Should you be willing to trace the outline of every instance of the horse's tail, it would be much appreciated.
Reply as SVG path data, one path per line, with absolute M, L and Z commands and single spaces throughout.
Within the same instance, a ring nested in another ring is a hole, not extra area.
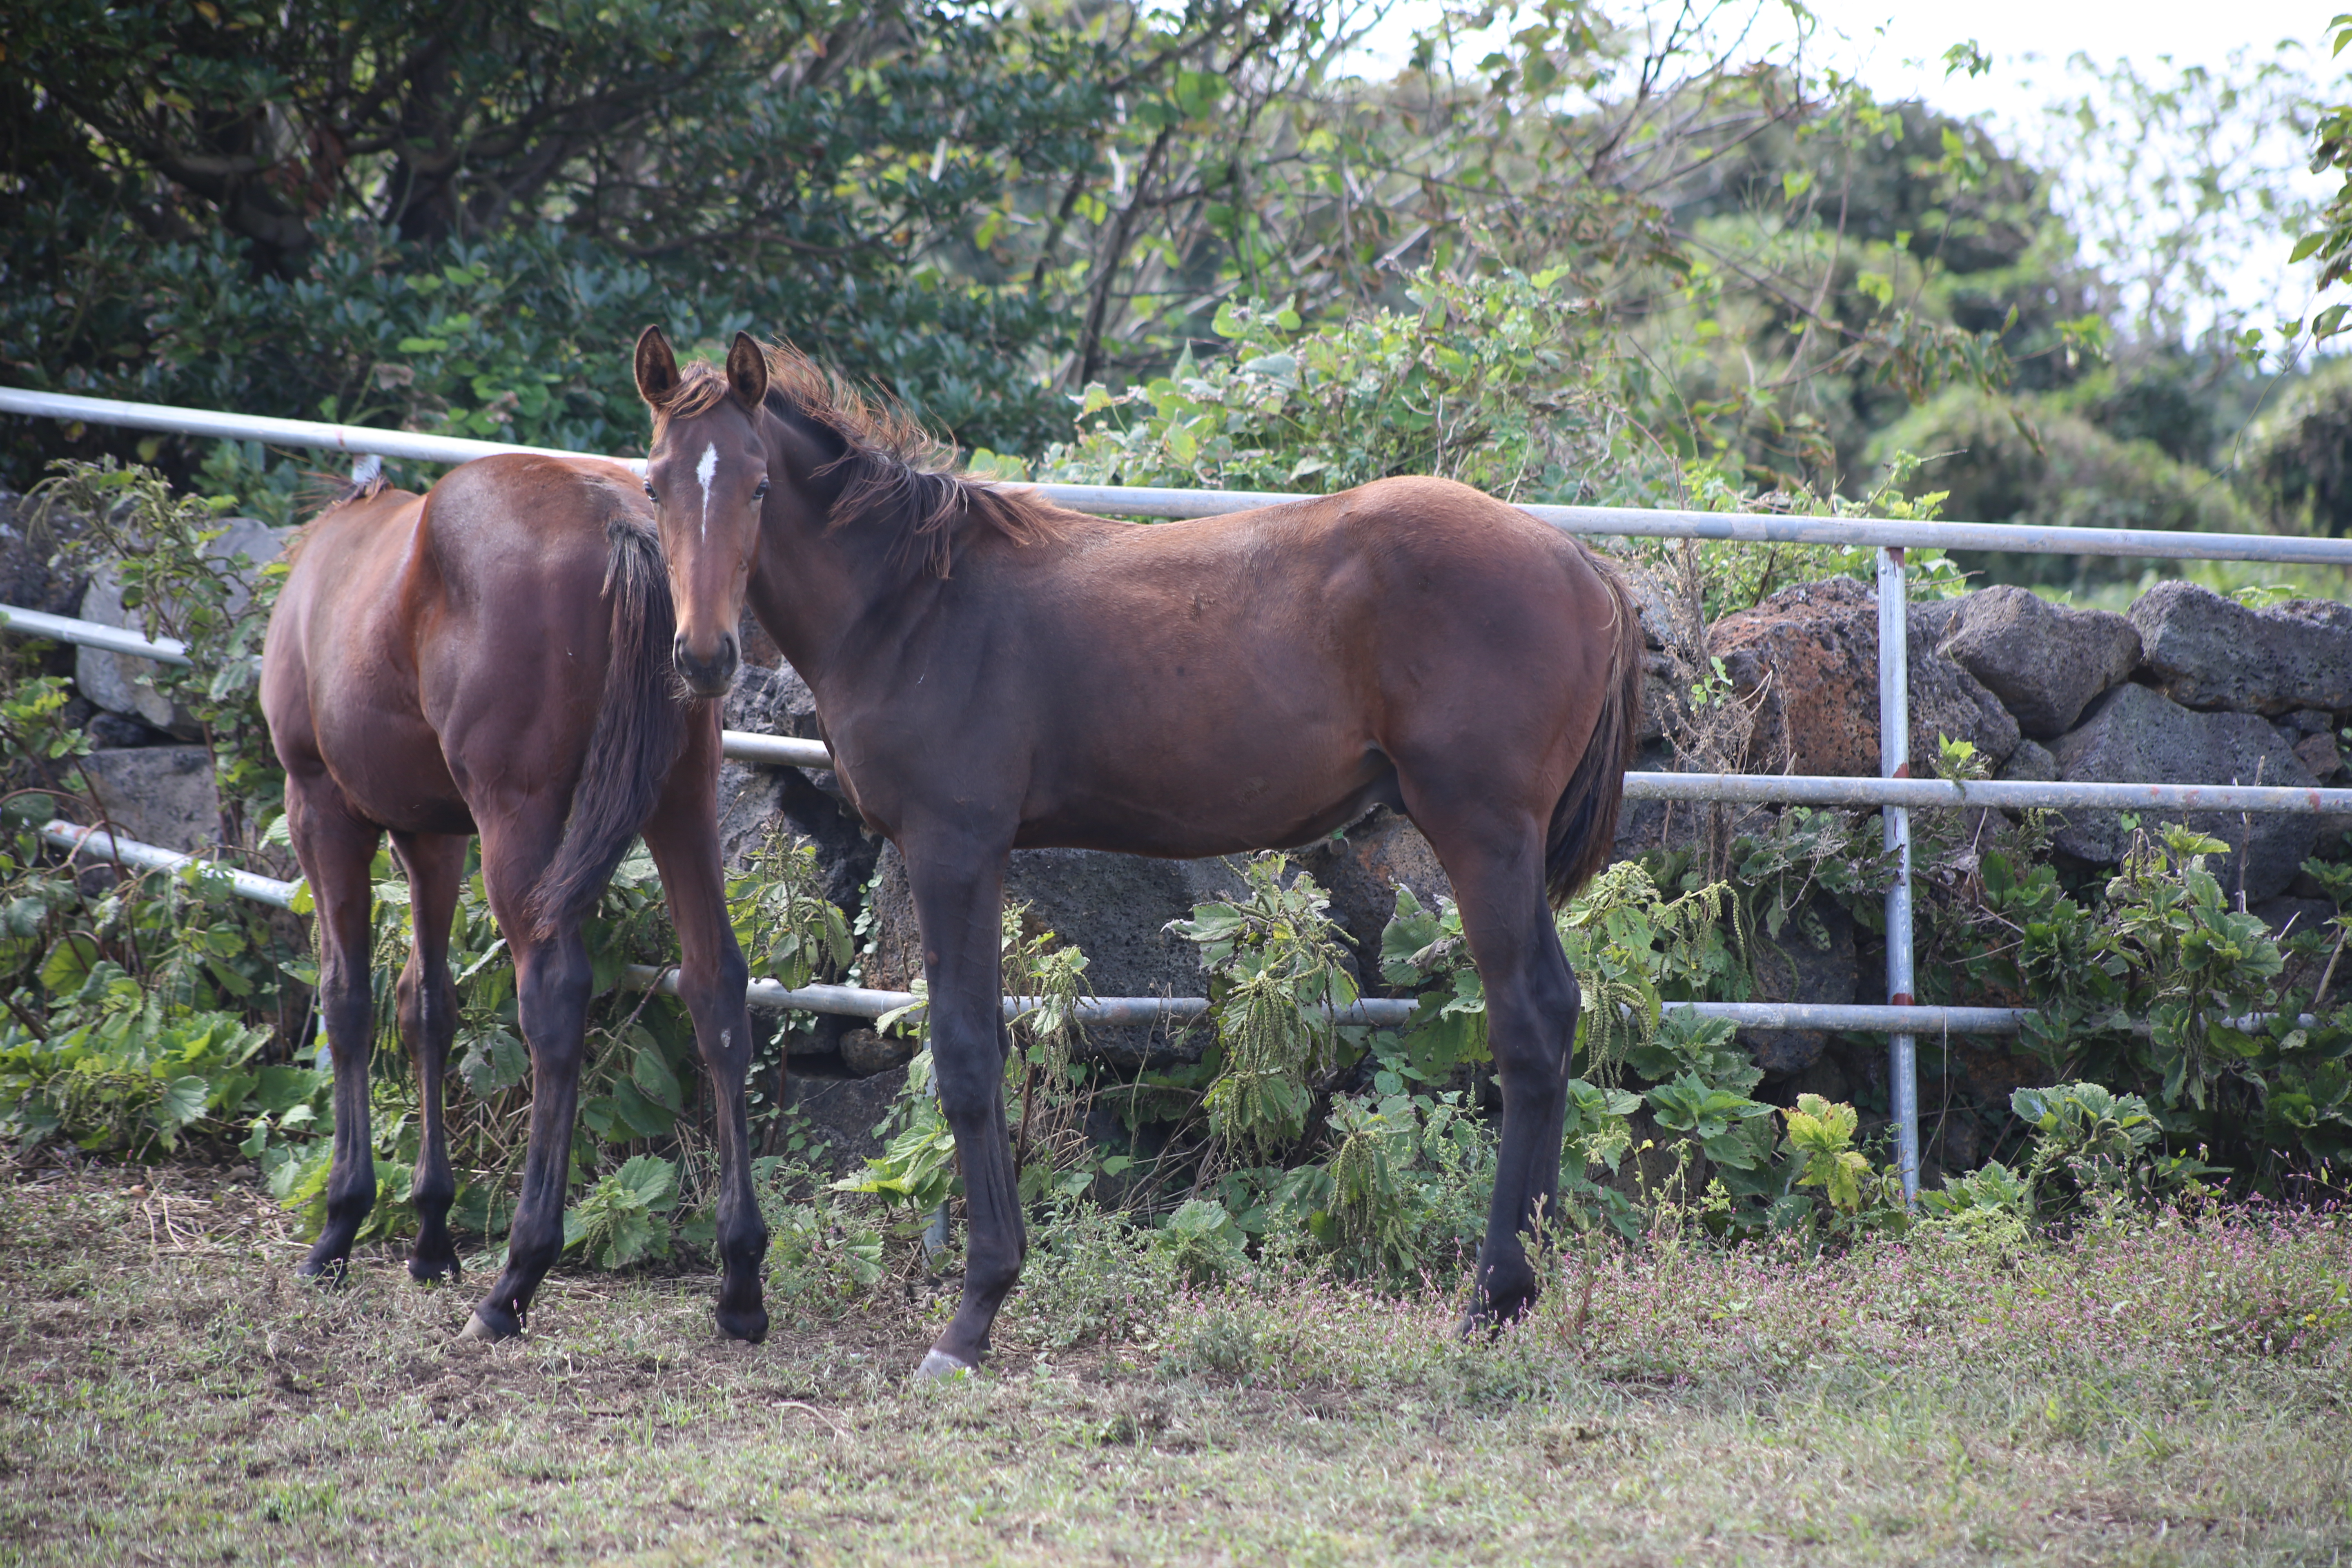
M 1549 828 L 1546 864 L 1547 889 L 1553 906 L 1562 905 L 1611 861 L 1623 790 L 1623 774 L 1634 755 L 1640 728 L 1643 641 L 1636 606 L 1620 572 L 1578 542 L 1579 549 L 1607 586 L 1612 608 L 1612 646 L 1609 675 L 1601 706 L 1583 754 L 1554 809 Z
M 589 912 L 651 811 L 681 751 L 685 733 L 685 709 L 672 668 L 675 612 L 656 535 L 633 519 L 616 515 L 608 523 L 609 554 L 604 593 L 609 605 L 608 653 L 602 700 L 556 855 L 537 883 L 527 907 L 532 924 L 542 939 L 573 925 Z

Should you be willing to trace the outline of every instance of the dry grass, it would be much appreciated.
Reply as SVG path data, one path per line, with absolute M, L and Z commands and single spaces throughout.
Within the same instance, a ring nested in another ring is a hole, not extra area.
M 389 1254 L 368 1258 L 335 1294 L 298 1285 L 291 1237 L 239 1179 L 211 1173 L 52 1171 L 0 1182 L 0 1560 L 172 1562 L 1977 1563 L 2335 1563 L 2352 1555 L 2351 1226 L 2330 1218 L 2163 1222 L 2064 1246 L 1880 1246 L 1832 1263 L 1675 1248 L 1601 1267 L 1580 1327 L 1571 1288 L 1537 1321 L 1494 1345 L 1456 1343 L 1439 1302 L 1398 1302 L 1329 1283 L 1264 1281 L 1169 1302 L 1143 1342 L 1050 1352 L 1068 1281 L 1015 1298 L 994 1369 L 957 1386 L 906 1380 L 938 1308 L 895 1298 L 798 1328 L 747 1350 L 713 1341 L 704 1280 L 562 1275 L 550 1282 L 528 1342 L 488 1349 L 455 1339 L 467 1299 L 412 1286 Z

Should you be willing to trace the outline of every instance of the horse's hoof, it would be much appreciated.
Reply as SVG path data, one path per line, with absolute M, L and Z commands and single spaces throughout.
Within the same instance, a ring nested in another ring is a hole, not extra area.
M 511 1314 L 495 1308 L 478 1306 L 461 1332 L 462 1339 L 493 1342 L 520 1336 L 523 1331 L 520 1321 Z
M 918 1369 L 917 1375 L 927 1380 L 941 1380 L 970 1375 L 973 1369 L 971 1363 L 935 1348 L 928 1352 Z
M 298 1278 L 313 1282 L 322 1289 L 336 1289 L 346 1283 L 349 1268 L 348 1258 L 339 1254 L 321 1258 L 314 1256 L 306 1258 L 297 1270 Z
M 461 1268 L 457 1258 L 452 1255 L 445 1258 L 433 1259 L 412 1258 L 408 1264 L 408 1271 L 414 1280 L 421 1284 L 434 1284 L 446 1278 L 454 1287 L 461 1279 Z
M 764 1341 L 769 1328 L 769 1317 L 763 1308 L 755 1308 L 749 1311 L 733 1311 L 721 1308 L 716 1311 L 716 1321 L 720 1333 L 728 1339 L 757 1344 Z

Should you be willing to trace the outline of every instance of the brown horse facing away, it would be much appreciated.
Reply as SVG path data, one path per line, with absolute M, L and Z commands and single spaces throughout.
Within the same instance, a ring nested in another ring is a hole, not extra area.
M 515 964 L 520 1014 L 535 1075 L 529 1143 L 505 1267 L 467 1325 L 470 1336 L 496 1338 L 520 1332 L 533 1292 L 562 1250 L 562 1214 L 592 978 L 580 923 L 640 830 L 662 874 L 682 950 L 680 985 L 717 1097 L 722 1173 L 716 1238 L 725 1270 L 716 1316 L 725 1334 L 757 1342 L 767 1328 L 760 1271 L 768 1238 L 750 1187 L 744 1082 L 751 1047 L 742 962 L 725 909 L 713 811 L 719 739 L 717 705 L 681 693 L 673 673 L 674 595 L 638 478 L 618 464 L 508 455 L 459 467 L 422 497 L 392 489 L 356 495 L 310 523 L 268 627 L 260 694 L 287 784 L 291 840 L 316 901 L 323 1024 L 333 1063 L 335 1131 L 325 1226 L 301 1271 L 338 1278 L 377 1191 L 369 1128 L 371 860 L 388 830 L 411 887 L 415 946 L 396 983 L 397 1022 L 416 1065 L 424 1135 L 413 1190 L 420 1225 L 409 1271 L 421 1281 L 459 1272 L 446 1218 L 456 1192 L 443 1128 L 442 1083 L 457 1005 L 446 955 L 470 834 L 480 836 L 485 889 Z
M 938 1086 L 967 1180 L 970 1238 L 961 1308 L 922 1364 L 943 1375 L 977 1362 L 1026 1248 L 1003 1113 L 999 929 L 1003 879 L 1013 847 L 1053 845 L 1183 858 L 1297 845 L 1338 828 L 1377 802 L 1399 807 L 1422 829 L 1451 877 L 1484 989 L 1506 1112 L 1472 1321 L 1502 1321 L 1524 1310 L 1538 1288 L 1523 1239 L 1554 1202 L 1579 991 L 1548 910 L 1607 862 L 1638 717 L 1640 630 L 1622 582 L 1582 545 L 1507 505 L 1451 481 L 1411 478 L 1219 519 L 1143 526 L 1096 520 L 919 465 L 919 439 L 792 355 L 737 335 L 724 371 L 679 367 L 660 331 L 648 328 L 635 348 L 636 384 L 654 413 L 649 479 L 678 596 L 677 668 L 699 693 L 720 691 L 735 668 L 738 611 L 744 600 L 811 688 L 845 788 L 866 820 L 901 847 L 920 928 Z

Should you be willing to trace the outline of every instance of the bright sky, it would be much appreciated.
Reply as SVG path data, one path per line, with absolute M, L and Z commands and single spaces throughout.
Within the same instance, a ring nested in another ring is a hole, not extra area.
M 2339 6 L 2267 0 L 2232 0 L 2230 4 L 2102 3 L 2096 0 L 1975 0 L 1967 5 L 1871 4 L 1857 0 L 1824 0 L 1811 7 L 1822 25 L 1814 47 L 1827 47 L 1823 62 L 1857 74 L 1882 98 L 1918 96 L 1949 112 L 2014 121 L 2033 116 L 2050 99 L 2066 94 L 2063 62 L 2078 50 L 2104 62 L 2124 58 L 2146 68 L 2161 57 L 2219 67 L 2239 47 L 2266 53 L 2284 39 L 2303 44 L 2315 58 L 2326 58 L 2326 23 Z M 1942 57 L 1948 47 L 1973 39 L 1996 63 L 1985 78 L 1947 78 Z M 1779 39 L 1793 39 L 1794 28 L 1783 9 L 1769 23 Z
M 1811 0 L 1817 26 L 1804 54 L 1809 75 L 1831 68 L 1859 79 L 1881 100 L 1918 98 L 1948 113 L 1980 118 L 2006 146 L 2031 154 L 2040 139 L 2047 105 L 2081 96 L 2087 84 L 2065 64 L 2078 51 L 2104 64 L 2127 59 L 2144 77 L 2168 78 L 2180 68 L 2199 64 L 2220 71 L 2237 49 L 2252 59 L 2273 58 L 2283 40 L 2304 47 L 2288 54 L 2316 82 L 2339 85 L 2352 70 L 2352 50 L 2332 66 L 2326 55 L 2329 16 L 2352 8 L 2352 0 L 2289 5 L 2285 0 L 1970 0 L 1966 5 L 1879 0 Z M 2292 317 L 2308 307 L 2300 269 L 2285 266 L 2291 237 L 2250 240 L 2236 256 L 2212 258 L 2240 304 Z M 1399 0 L 1366 42 L 1367 75 L 1402 64 L 1414 30 L 1437 19 L 1440 0 Z M 1784 0 L 1762 0 L 1740 55 L 1788 62 L 1799 28 Z M 1948 74 L 1944 52 L 1970 40 L 1993 62 L 1985 75 Z M 1491 34 L 1457 44 L 1457 58 L 1469 66 L 1490 47 Z M 2304 150 L 2283 140 L 2267 151 L 2277 165 L 2299 163 Z M 1641 16 L 1643 0 L 1619 0 L 1607 8 L 1621 19 Z M 2326 182 L 2298 174 L 2295 186 L 2304 195 L 2325 195 Z M 1648 12 L 1662 20 L 1672 16 L 1675 0 L 1649 0 Z M 2097 228 L 2061 192 L 2061 201 L 2085 232 Z M 1743 19 L 1751 14 L 1741 6 L 1726 13 Z
M 1859 76 L 1883 98 L 1922 96 L 1950 112 L 2021 119 L 2063 90 L 2062 64 L 2078 50 L 2105 61 L 2124 57 L 2144 64 L 2168 55 L 2177 61 L 2219 65 L 2240 46 L 2266 51 L 2283 40 L 2298 41 L 2324 58 L 2326 22 L 2337 5 L 2252 0 L 2190 5 L 2180 0 L 2105 3 L 2096 0 L 1976 0 L 1968 5 L 1893 4 L 1888 0 L 1815 0 L 1809 7 L 1820 25 L 1813 46 L 1817 61 Z M 1391 67 L 1402 62 L 1414 30 L 1436 18 L 1438 0 L 1398 0 L 1367 41 L 1367 55 Z M 1947 81 L 1941 57 L 1948 47 L 1972 39 L 1997 63 L 1986 78 Z M 1786 50 L 1797 30 L 1785 5 L 1766 5 L 1753 36 L 1760 56 L 1767 46 Z M 1622 4 L 1611 9 L 1622 16 L 1639 7 Z

